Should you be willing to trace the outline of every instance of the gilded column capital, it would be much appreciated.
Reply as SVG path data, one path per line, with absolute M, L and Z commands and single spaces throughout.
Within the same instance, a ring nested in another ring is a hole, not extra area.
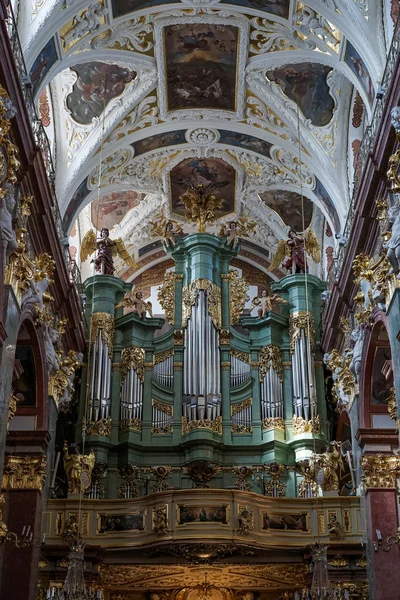
M 9 455 L 5 457 L 3 473 L 2 488 L 5 489 L 42 490 L 44 486 L 46 465 L 47 461 L 45 456 L 21 456 Z
M 361 460 L 362 473 L 362 480 L 367 488 L 396 488 L 396 480 L 400 473 L 400 456 L 392 455 L 384 455 L 379 454 L 375 455 L 364 455 Z

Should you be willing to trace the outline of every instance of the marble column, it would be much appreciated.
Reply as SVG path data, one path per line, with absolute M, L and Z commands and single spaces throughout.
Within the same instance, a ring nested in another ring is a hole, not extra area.
M 400 570 L 398 566 L 400 559 L 400 549 L 398 544 L 393 544 L 389 551 L 385 552 L 381 549 L 375 552 L 372 541 L 377 541 L 377 529 L 381 534 L 384 547 L 389 536 L 396 535 L 398 526 L 397 507 L 396 477 L 399 473 L 400 465 L 400 457 L 393 455 L 380 455 L 372 454 L 363 456 L 361 462 L 364 474 L 364 482 L 366 486 L 365 503 L 365 512 L 368 544 L 367 546 L 369 595 L 370 600 L 394 600 L 399 597 L 400 581 Z

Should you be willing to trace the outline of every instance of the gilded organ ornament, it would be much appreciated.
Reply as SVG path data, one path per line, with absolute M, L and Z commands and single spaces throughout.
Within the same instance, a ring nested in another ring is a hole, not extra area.
M 320 418 L 318 414 L 317 416 L 307 420 L 301 417 L 293 416 L 292 427 L 293 435 L 299 435 L 305 433 L 312 433 L 318 435 L 321 433 Z
M 114 323 L 114 318 L 111 314 L 103 312 L 97 312 L 92 315 L 90 329 L 90 338 L 89 342 L 91 346 L 95 341 L 99 332 L 100 332 L 103 344 L 107 346 L 110 358 L 112 359 L 113 344 L 115 328 Z
M 218 331 L 221 327 L 221 288 L 209 280 L 202 278 L 200 278 L 193 281 L 188 285 L 184 286 L 182 292 L 182 327 L 186 327 L 191 312 L 191 308 L 196 302 L 198 290 L 205 290 L 207 293 L 207 310 L 212 319 L 214 325 Z
M 259 359 L 259 378 L 260 382 L 263 380 L 267 372 L 271 367 L 275 370 L 279 377 L 282 382 L 283 380 L 283 366 L 281 352 L 280 347 L 272 344 L 263 347 L 260 352 Z
M 142 382 L 144 381 L 144 373 L 145 351 L 141 348 L 133 345 L 123 349 L 121 356 L 120 368 L 121 374 L 121 382 L 122 384 L 131 366 L 135 371 L 139 377 Z
M 296 341 L 300 338 L 301 334 L 301 330 L 304 330 L 309 340 L 311 345 L 311 349 L 314 350 L 315 346 L 315 325 L 314 318 L 312 314 L 308 312 L 299 312 L 291 314 L 290 313 L 289 320 L 290 351 L 292 355 L 294 352 Z
M 163 284 L 159 288 L 157 296 L 159 302 L 164 311 L 166 320 L 172 325 L 174 324 L 175 302 L 175 274 L 170 271 L 165 273 Z
M 196 223 L 198 233 L 205 233 L 207 223 L 213 223 L 218 217 L 217 212 L 222 208 L 224 203 L 223 199 L 219 198 L 215 195 L 214 190 L 223 184 L 220 182 L 213 182 L 206 186 L 202 184 L 195 185 L 191 184 L 183 184 L 187 191 L 178 198 L 184 204 L 186 211 L 186 217 L 189 222 Z
M 230 321 L 231 325 L 236 325 L 239 321 L 244 309 L 246 302 L 250 299 L 247 293 L 248 291 L 249 285 L 244 278 L 240 277 L 238 271 L 232 269 L 229 273 L 229 288 L 230 310 Z

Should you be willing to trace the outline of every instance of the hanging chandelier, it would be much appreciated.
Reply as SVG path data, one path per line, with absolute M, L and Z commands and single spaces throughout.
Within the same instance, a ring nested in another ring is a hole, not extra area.
M 317 543 L 311 546 L 313 570 L 312 582 L 310 589 L 306 589 L 301 592 L 294 592 L 294 600 L 349 600 L 349 594 L 348 590 L 341 588 L 333 587 L 329 579 L 327 556 L 328 545 Z
M 77 541 L 71 545 L 68 557 L 68 569 L 66 578 L 62 588 L 54 587 L 50 587 L 47 591 L 46 600 L 103 600 L 103 594 L 100 589 L 86 586 L 84 576 L 84 544 Z

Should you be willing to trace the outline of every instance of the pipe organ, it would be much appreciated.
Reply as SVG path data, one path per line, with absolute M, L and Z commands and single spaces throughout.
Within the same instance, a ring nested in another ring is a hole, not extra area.
M 221 415 L 220 359 L 218 333 L 208 309 L 209 293 L 206 289 L 195 290 L 195 297 L 192 305 L 185 332 L 184 357 L 183 400 L 183 416 L 190 420 L 215 419 Z
M 170 352 L 164 353 L 154 356 L 153 376 L 153 380 L 162 385 L 169 388 L 173 388 L 173 373 L 174 375 L 173 355 L 172 351 Z
M 110 414 L 111 400 L 111 380 L 113 345 L 114 323 L 113 317 L 105 313 L 96 313 L 92 315 L 90 335 L 89 378 L 89 397 L 88 420 L 94 422 L 109 418 Z
M 316 388 L 315 371 L 314 348 L 315 330 L 313 316 L 307 313 L 298 313 L 290 316 L 289 328 L 290 340 L 290 349 L 292 357 L 293 406 L 295 417 L 302 418 L 308 421 L 317 415 Z
M 249 380 L 251 373 L 251 368 L 249 360 L 249 355 L 243 352 L 240 352 L 235 350 L 231 350 L 231 387 L 235 387 L 239 386 Z
M 88 358 L 89 417 L 85 432 L 90 447 L 100 444 L 95 458 L 117 466 L 145 464 L 150 467 L 164 465 L 181 465 L 192 460 L 209 460 L 219 464 L 246 465 L 262 464 L 272 460 L 285 461 L 293 467 L 313 451 L 313 434 L 323 440 L 325 435 L 324 391 L 321 355 L 315 332 L 319 327 L 320 313 L 316 311 L 323 283 L 311 274 L 291 274 L 271 284 L 272 292 L 284 301 L 274 303 L 262 318 L 243 313 L 249 285 L 233 266 L 240 268 L 240 257 L 231 264 L 237 252 L 221 237 L 199 233 L 179 238 L 175 246 L 165 249 L 175 265 L 174 272 L 169 271 L 158 294 L 164 317 L 140 317 L 129 309 L 129 303 L 120 301 L 130 294 L 130 285 L 116 277 L 97 275 L 85 284 L 89 317 L 92 307 L 110 312 L 93 313 L 90 331 L 90 354 Z M 259 282 L 258 296 L 263 298 L 262 280 L 267 277 L 260 271 L 253 280 Z M 181 486 L 178 476 L 171 475 L 171 486 Z M 139 289 L 134 290 L 131 302 L 136 302 Z M 242 273 L 254 274 L 255 267 L 246 271 L 243 266 Z M 234 484 L 226 474 L 224 484 Z M 250 483 L 254 492 L 257 484 Z
M 144 369 L 144 350 L 134 346 L 124 349 L 121 358 L 121 383 L 120 406 L 120 417 L 121 423 L 128 425 L 136 424 L 139 427 L 143 419 L 143 391 Z
M 284 419 L 283 380 L 283 370 L 280 347 L 273 345 L 269 345 L 262 348 L 260 352 L 260 360 L 259 375 L 261 390 L 261 417 L 264 427 L 274 422 L 275 419 Z

